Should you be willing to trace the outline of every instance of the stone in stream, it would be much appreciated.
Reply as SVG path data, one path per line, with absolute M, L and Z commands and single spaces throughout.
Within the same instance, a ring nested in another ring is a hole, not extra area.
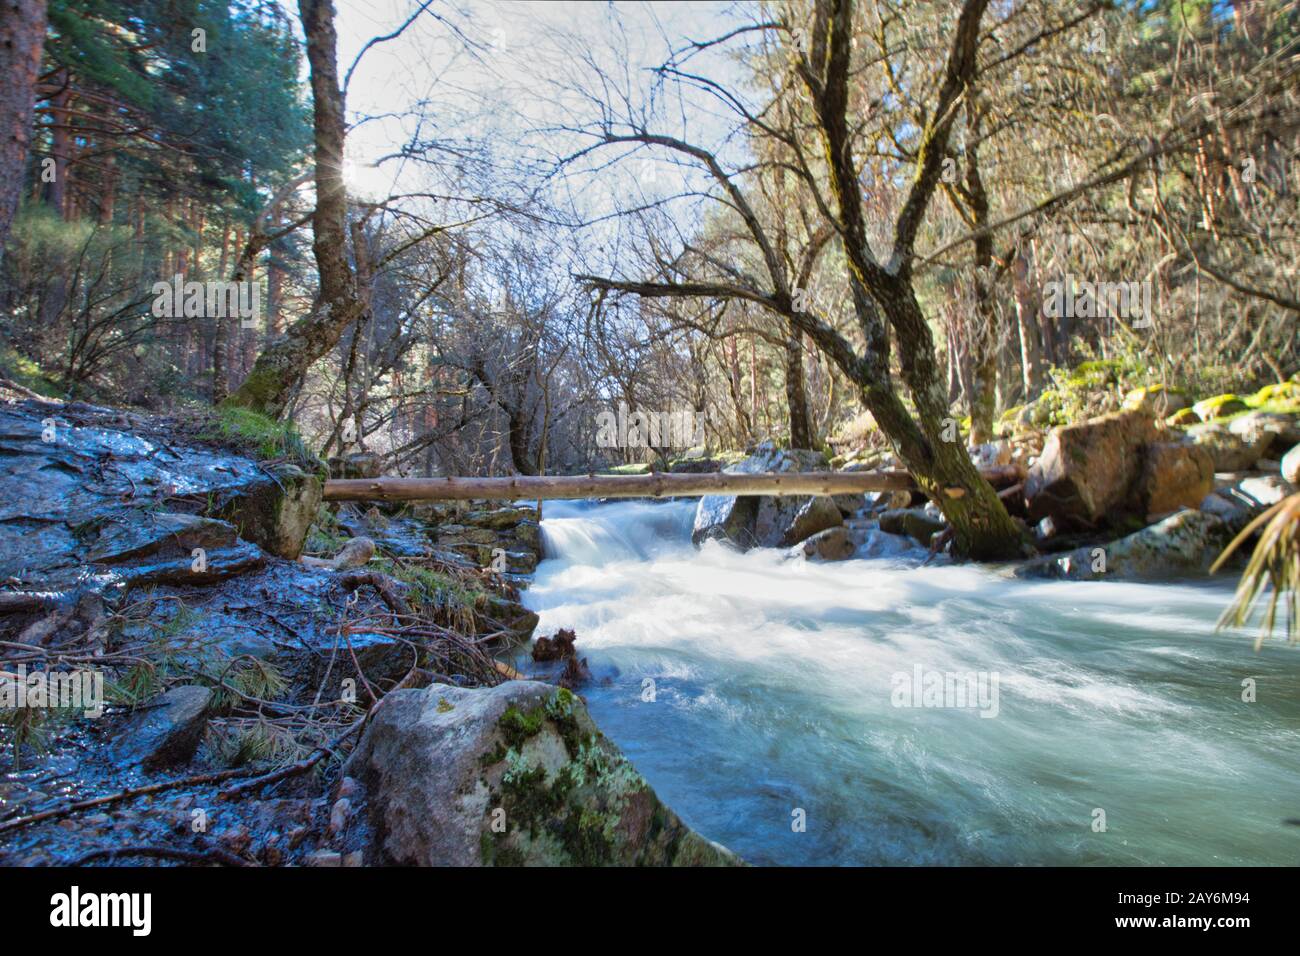
M 1160 439 L 1160 435 L 1151 416 L 1139 411 L 1125 411 L 1054 429 L 1045 444 L 1041 455 L 1029 471 L 1025 487 L 1029 517 L 1034 523 L 1051 514 L 1058 524 L 1094 525 L 1123 507 L 1142 466 L 1141 448 Z
M 813 496 L 751 496 L 709 495 L 701 498 L 698 505 L 691 540 L 697 544 L 709 539 L 726 540 L 741 548 L 789 546 L 816 532 L 842 522 L 840 510 L 830 498 L 820 499 Z M 747 458 L 722 470 L 728 474 L 754 474 L 758 473 L 824 470 L 827 466 L 823 454 L 814 451 L 777 449 L 771 442 L 764 442 Z
M 833 561 L 846 560 L 854 555 L 859 543 L 847 527 L 842 525 L 823 530 L 813 535 L 792 549 L 790 554 L 810 560 Z
M 185 685 L 169 690 L 156 701 L 137 711 L 131 716 L 125 729 L 112 746 L 112 757 L 118 764 L 137 765 L 152 770 L 185 763 L 192 758 L 202 738 L 206 723 L 206 714 L 211 698 L 211 690 L 197 685 Z
M 1132 506 L 1136 513 L 1152 518 L 1165 515 L 1183 508 L 1197 507 L 1214 486 L 1214 466 L 1212 457 L 1203 447 L 1183 442 L 1154 442 L 1143 447 L 1142 454 L 1142 469 L 1133 490 Z
M 1074 580 L 1155 580 L 1174 577 L 1204 575 L 1232 537 L 1232 527 L 1219 516 L 1201 510 L 1185 509 L 1159 522 L 1120 539 L 1101 545 L 1087 545 L 1065 553 L 1049 555 L 1028 561 L 1016 568 L 1015 574 L 1020 577 L 1044 577 Z
M 357 781 L 368 817 L 370 840 L 362 849 L 369 864 L 452 866 L 507 865 L 736 865 L 739 858 L 691 830 L 665 805 L 621 753 L 596 729 L 580 700 L 568 691 L 533 681 L 512 681 L 490 688 L 467 689 L 442 684 L 390 693 L 374 714 L 343 771 Z
M 880 515 L 879 526 L 882 531 L 891 534 L 908 536 L 922 544 L 928 546 L 934 534 L 940 531 L 946 526 L 942 519 L 931 516 L 922 508 L 906 508 L 887 511 Z

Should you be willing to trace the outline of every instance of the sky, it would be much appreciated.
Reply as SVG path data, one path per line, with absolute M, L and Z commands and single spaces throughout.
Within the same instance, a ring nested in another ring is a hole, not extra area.
M 400 161 L 369 167 L 414 135 L 443 144 L 490 138 L 505 177 L 514 162 L 544 162 L 572 149 L 581 141 L 557 129 L 594 120 L 597 107 L 587 97 L 608 101 L 612 96 L 597 86 L 585 57 L 643 97 L 652 79 L 649 71 L 686 40 L 710 38 L 725 32 L 754 11 L 742 4 L 709 2 L 598 3 L 591 0 L 463 0 L 455 4 L 439 0 L 398 38 L 370 48 L 357 68 L 348 89 L 349 117 L 375 116 L 350 131 L 348 181 L 352 190 L 370 197 L 419 188 L 429 182 L 419 163 Z M 671 162 L 671 155 L 659 150 L 600 174 L 559 179 L 556 194 L 592 216 L 608 213 L 634 189 L 653 196 L 704 183 Z M 337 0 L 340 74 L 344 73 L 368 39 L 391 32 L 417 8 L 416 0 Z M 706 146 L 719 146 L 736 122 L 712 100 L 698 95 L 690 99 L 670 99 L 655 124 L 665 132 L 689 135 Z M 738 67 L 723 56 L 709 54 L 691 64 L 718 78 L 734 78 Z M 600 160 L 613 159 L 613 152 L 601 151 Z

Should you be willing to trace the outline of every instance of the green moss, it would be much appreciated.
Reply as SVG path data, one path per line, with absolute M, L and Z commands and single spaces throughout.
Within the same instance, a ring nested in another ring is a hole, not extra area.
M 1300 382 L 1294 381 L 1286 381 L 1265 386 L 1252 395 L 1245 398 L 1245 403 L 1250 407 L 1256 409 L 1262 409 L 1268 406 L 1283 406 L 1288 408 L 1300 406 Z
M 291 459 L 301 464 L 309 471 L 319 471 L 321 463 L 307 448 L 301 436 L 291 424 L 279 422 L 246 408 L 230 405 L 222 405 L 217 408 L 201 433 L 201 437 L 230 445 L 264 459 Z
M 539 733 L 546 716 L 541 706 L 525 713 L 512 705 L 506 709 L 498 721 L 498 725 L 504 735 L 507 746 L 512 749 L 519 749 L 527 741 Z
M 30 390 L 47 397 L 60 397 L 62 393 L 55 382 L 45 374 L 37 363 L 22 355 L 10 346 L 0 343 L 0 377 L 6 378 Z
M 413 589 L 407 597 L 416 608 L 475 608 L 488 592 L 468 587 L 457 579 L 425 567 L 398 563 L 388 559 L 382 559 L 374 563 L 377 570 L 410 585 Z

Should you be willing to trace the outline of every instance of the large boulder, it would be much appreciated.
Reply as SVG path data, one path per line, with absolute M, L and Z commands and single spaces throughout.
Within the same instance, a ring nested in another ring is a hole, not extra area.
M 1149 517 L 1164 515 L 1181 509 L 1197 507 L 1214 486 L 1214 464 L 1210 453 L 1203 447 L 1182 442 L 1156 442 L 1144 446 L 1142 470 L 1134 489 L 1134 510 Z
M 1230 431 L 1228 427 L 1217 423 L 1205 423 L 1189 427 L 1186 431 L 1187 438 L 1194 444 L 1202 447 L 1211 454 L 1215 472 L 1233 472 L 1244 471 L 1252 467 L 1262 456 L 1265 448 L 1272 439 L 1260 437 L 1252 441 Z
M 1039 458 L 1029 470 L 1025 490 L 1029 515 L 1034 522 L 1050 515 L 1060 524 L 1094 525 L 1124 505 L 1142 467 L 1141 446 L 1159 440 L 1160 434 L 1151 415 L 1138 411 L 1122 411 L 1053 430 Z
M 216 511 L 218 516 L 233 523 L 239 530 L 240 536 L 277 556 L 293 560 L 301 555 L 308 531 L 316 518 L 323 494 L 323 484 L 319 476 L 307 472 L 297 465 L 288 463 L 263 466 L 268 478 L 251 485 L 240 494 L 232 497 Z
M 596 729 L 580 700 L 565 690 L 537 682 L 513 681 L 491 688 L 467 689 L 442 684 L 390 693 L 376 711 L 343 772 L 360 783 L 374 841 L 363 848 L 367 863 L 445 866 L 516 865 L 731 865 L 740 862 L 732 853 L 695 833 L 665 806 L 617 748 Z
M 819 532 L 843 524 L 843 519 L 840 509 L 830 497 L 773 497 L 760 498 L 755 517 L 753 538 L 756 545 L 761 547 L 790 546 Z
M 1219 516 L 1205 511 L 1185 509 L 1139 531 L 1104 545 L 1086 546 L 1061 554 L 1048 555 L 1029 561 L 1017 568 L 1016 575 L 1023 577 L 1045 577 L 1075 580 L 1156 580 L 1179 577 L 1204 575 L 1232 536 L 1231 526 Z
M 724 539 L 741 548 L 789 546 L 820 530 L 841 523 L 840 509 L 828 497 L 820 504 L 809 504 L 815 500 L 812 496 L 746 496 L 711 495 L 700 498 L 691 539 L 696 545 L 707 539 Z M 827 467 L 824 457 L 816 451 L 778 449 L 769 442 L 763 442 L 746 459 L 722 470 L 729 474 L 748 474 L 823 470 Z

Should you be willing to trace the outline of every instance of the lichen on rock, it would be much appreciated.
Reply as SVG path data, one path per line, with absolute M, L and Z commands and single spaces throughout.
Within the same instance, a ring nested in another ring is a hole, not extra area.
M 375 840 L 366 850 L 368 862 L 427 865 L 730 865 L 741 862 L 728 851 L 696 834 L 663 804 L 622 753 L 596 729 L 580 699 L 565 690 L 532 681 L 512 681 L 493 688 L 468 689 L 439 684 L 390 694 L 376 713 L 345 770 L 363 784 Z

